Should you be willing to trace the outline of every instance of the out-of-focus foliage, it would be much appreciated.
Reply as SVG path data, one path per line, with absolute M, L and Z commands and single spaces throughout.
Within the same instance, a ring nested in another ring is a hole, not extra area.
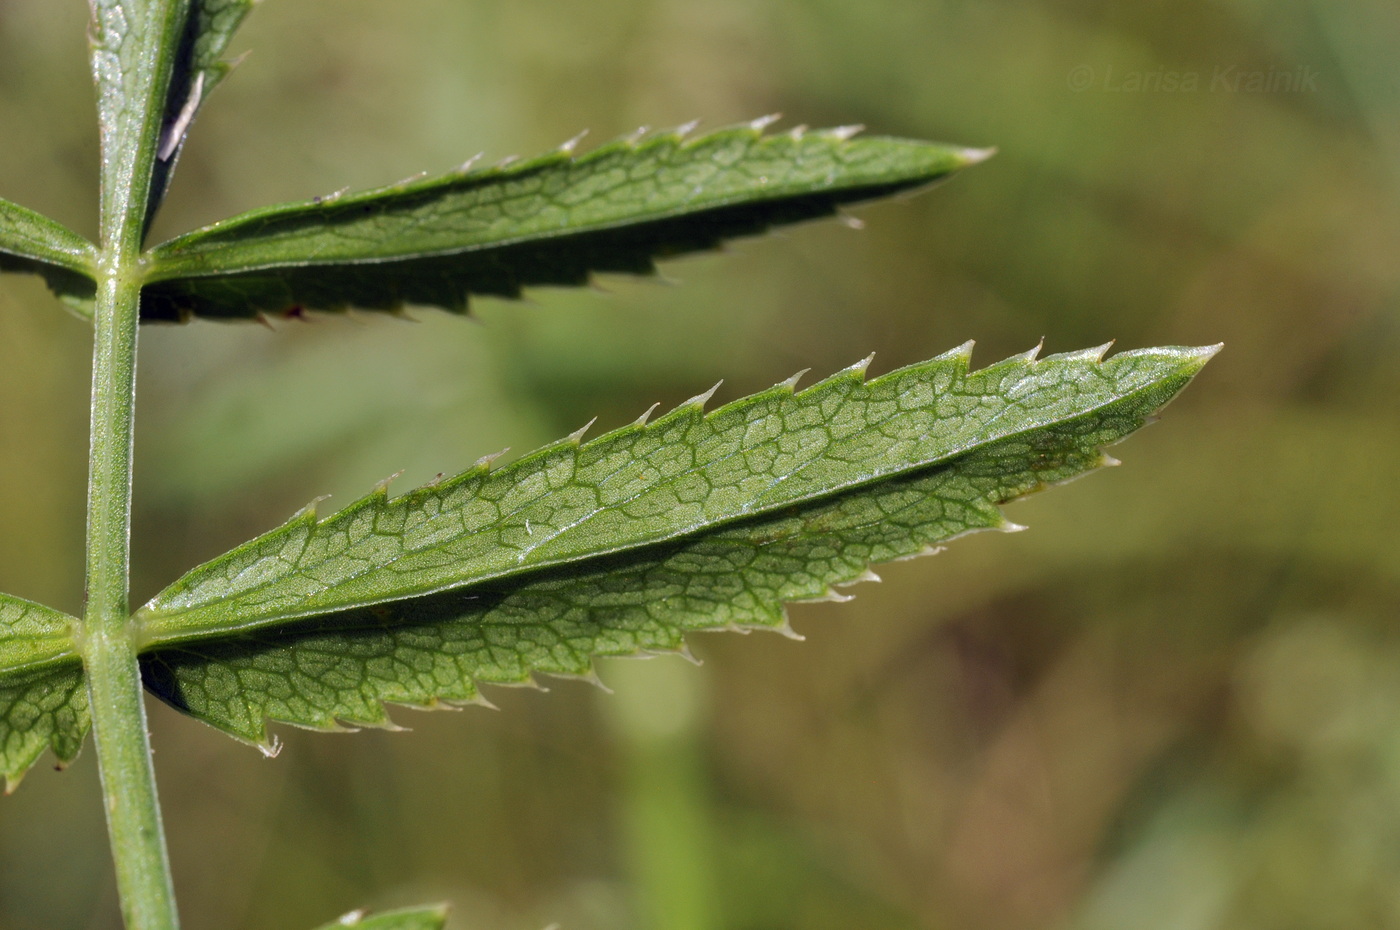
M 278 331 L 209 325 L 143 331 L 137 493 L 137 603 L 192 565 L 272 526 L 328 488 L 343 501 L 398 469 L 414 485 L 506 446 L 527 450 L 599 414 L 601 428 L 620 426 L 651 400 L 673 405 L 723 375 L 725 400 L 760 389 L 804 366 L 829 371 L 872 349 L 878 373 L 976 336 L 982 363 L 1047 339 L 1050 352 L 1082 345 L 1228 344 L 1193 390 L 1122 452 L 1127 467 L 1009 510 L 1031 533 L 966 541 L 937 558 L 903 564 L 848 605 L 796 610 L 801 646 L 776 637 L 695 639 L 703 669 L 668 661 L 600 670 L 616 696 L 561 682 L 553 695 L 492 691 L 504 713 L 398 714 L 416 732 L 337 738 L 291 731 L 275 764 L 159 709 L 152 719 L 178 883 L 190 926 L 307 928 L 351 907 L 452 899 L 460 928 L 829 928 L 1393 927 L 1400 838 L 1400 498 L 1392 488 L 1400 388 L 1400 103 L 1391 51 L 1400 13 L 1382 0 L 1108 4 L 1071 0 L 815 0 L 420 2 L 269 0 L 250 17 L 229 52 L 253 51 L 203 109 L 152 241 L 264 204 L 447 169 L 483 148 L 491 158 L 539 150 L 586 126 L 600 139 L 699 117 L 711 128 L 771 110 L 817 126 L 865 122 L 872 132 L 1000 146 L 998 159 L 926 198 L 861 210 L 865 231 L 813 226 L 662 268 L 685 287 L 607 280 L 610 295 L 535 292 L 533 308 L 480 303 L 481 326 L 426 310 L 420 322 L 314 320 Z M 42 284 L 6 276 L 0 301 L 0 589 L 72 610 L 80 598 L 87 328 L 46 308 Z M 0 3 L 0 195 L 92 235 L 96 160 L 80 4 Z M 39 770 L 0 812 L 0 927 L 108 927 L 115 919 L 93 762 L 85 755 L 61 777 Z

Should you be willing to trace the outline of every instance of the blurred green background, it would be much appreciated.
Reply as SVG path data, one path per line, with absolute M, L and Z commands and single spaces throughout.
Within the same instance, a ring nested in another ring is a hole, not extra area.
M 671 930 L 1400 928 L 1400 497 L 1393 488 L 1400 413 L 1400 9 L 1390 0 L 591 0 L 407 0 L 268 0 L 234 43 L 252 52 L 200 117 L 157 233 L 159 239 L 253 206 L 447 169 L 471 155 L 534 154 L 589 127 L 594 140 L 699 118 L 710 128 L 780 110 L 788 125 L 865 123 L 870 131 L 1000 147 L 1000 156 L 927 195 L 858 210 L 866 230 L 822 223 L 665 266 L 665 281 L 604 280 L 594 292 L 538 291 L 522 304 L 480 300 L 474 323 L 423 310 L 416 325 L 363 314 L 268 329 L 203 323 L 142 330 L 134 594 L 142 601 L 186 568 L 268 528 L 320 493 L 344 503 L 399 469 L 403 488 L 507 446 L 522 452 L 598 416 L 604 429 L 725 380 L 720 400 L 756 391 L 808 366 L 823 375 L 875 351 L 880 372 L 977 337 L 980 363 L 1031 347 L 1226 343 L 1226 350 L 1160 422 L 1116 451 L 1127 465 L 1009 508 L 1031 533 L 969 537 L 938 557 L 890 566 L 850 604 L 794 607 L 803 645 L 771 635 L 696 637 L 700 668 L 672 659 L 602 664 L 612 695 L 572 682 L 490 693 L 502 711 L 395 715 L 414 732 L 328 736 L 283 728 L 276 762 L 156 705 L 151 720 L 178 887 L 188 928 L 303 930 L 352 908 L 453 899 L 455 930 Z M 90 331 L 30 279 L 0 280 L 0 590 L 79 609 Z M 96 144 L 82 2 L 0 0 L 0 194 L 94 234 Z M 0 930 L 98 930 L 118 925 L 92 752 L 62 775 L 40 768 L 0 808 Z

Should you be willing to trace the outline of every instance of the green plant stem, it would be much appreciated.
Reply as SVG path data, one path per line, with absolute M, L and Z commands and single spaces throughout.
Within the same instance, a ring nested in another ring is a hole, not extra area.
M 128 625 L 129 543 L 136 352 L 140 275 L 114 262 L 106 264 L 96 306 L 87 541 L 87 603 L 84 620 L 83 653 L 87 673 L 94 735 L 99 760 L 109 832 L 123 914 L 128 930 L 176 930 L 178 921 L 158 801 L 135 647 Z
M 90 0 L 99 113 L 103 121 L 100 205 L 101 247 L 96 298 L 87 537 L 87 604 L 79 637 L 87 676 L 92 720 L 121 906 L 127 930 L 177 930 L 178 920 L 158 801 L 128 600 L 133 435 L 137 333 L 143 272 L 140 256 L 155 161 L 176 51 L 190 7 L 189 0 Z
M 134 646 L 125 634 L 102 632 L 88 640 L 85 656 L 96 746 L 99 758 L 108 827 L 124 921 L 128 930 L 177 930 L 178 920 L 148 740 L 143 695 Z
M 88 497 L 86 629 L 91 636 L 99 631 L 116 634 L 124 631 L 129 616 L 128 599 L 130 518 L 136 351 L 140 280 L 133 275 L 123 274 L 122 269 L 107 269 L 96 306 L 91 417 L 91 442 Z

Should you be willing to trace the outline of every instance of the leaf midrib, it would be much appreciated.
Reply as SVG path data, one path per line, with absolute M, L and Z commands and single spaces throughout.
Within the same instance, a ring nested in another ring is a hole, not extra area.
M 735 196 L 708 204 L 700 211 L 683 206 L 668 210 L 636 214 L 609 222 L 569 225 L 519 236 L 498 238 L 463 246 L 384 256 L 252 262 L 227 269 L 211 268 L 203 264 L 194 265 L 192 260 L 211 254 L 202 249 L 185 253 L 171 251 L 169 261 L 161 250 L 183 237 L 171 240 L 150 250 L 146 255 L 150 270 L 145 279 L 148 285 L 173 280 L 254 275 L 261 272 L 292 268 L 315 268 L 371 266 L 430 260 L 512 247 L 518 245 L 643 226 L 673 219 L 702 217 L 707 214 L 737 206 L 761 205 L 788 199 L 798 199 L 789 194 L 762 198 Z M 810 191 L 802 197 L 819 197 L 835 190 L 852 192 L 871 191 L 871 200 L 891 186 L 912 192 L 939 183 L 940 177 L 924 181 L 899 183 L 887 181 L 848 187 L 825 187 Z M 226 221 L 231 224 L 255 218 L 247 216 Z M 200 233 L 219 228 L 220 223 L 195 232 Z M 314 202 L 306 202 L 305 206 L 315 206 Z
M 25 641 L 38 644 L 47 644 L 50 648 L 31 651 L 38 651 L 42 653 L 38 658 L 32 658 L 19 662 L 6 661 L 3 655 L 5 641 L 0 639 L 0 682 L 5 676 L 25 674 L 57 666 L 79 664 L 81 659 L 72 636 L 65 634 L 54 634 L 40 637 L 32 636 L 22 637 Z
M 437 198 L 464 195 L 502 183 L 525 183 L 553 170 L 588 169 L 622 153 L 643 158 L 670 147 L 678 157 L 711 144 L 731 132 L 756 132 L 750 143 L 758 147 L 775 145 L 787 137 L 798 143 L 805 137 L 787 134 L 762 135 L 758 126 L 727 128 L 689 139 L 664 133 L 638 142 L 619 140 L 578 156 L 565 147 L 527 161 L 389 185 L 363 192 L 265 207 L 217 222 L 166 241 L 147 252 L 153 269 L 148 282 L 188 278 L 214 277 L 288 268 L 370 265 L 441 258 L 589 232 L 597 232 L 688 217 L 730 208 L 827 195 L 834 191 L 869 191 L 871 200 L 897 189 L 913 189 L 931 185 L 973 160 L 968 151 L 932 143 L 917 143 L 930 153 L 953 161 L 931 177 L 911 179 L 907 174 L 883 170 L 860 183 L 841 185 L 839 175 L 819 182 L 776 184 L 766 196 L 755 196 L 754 188 L 746 187 L 708 204 L 698 213 L 681 204 L 612 221 L 571 226 L 460 247 L 450 247 L 393 256 L 320 260 L 263 260 L 224 270 L 208 268 L 205 262 L 218 245 L 238 245 L 245 229 L 258 236 L 258 225 L 299 218 L 314 227 L 317 209 L 334 214 L 395 196 Z M 839 128 L 813 131 L 808 138 L 829 138 L 834 145 L 844 144 L 847 138 Z M 857 145 L 876 145 L 882 142 L 900 143 L 906 140 L 867 137 Z M 724 172 L 743 168 L 739 163 L 721 166 Z

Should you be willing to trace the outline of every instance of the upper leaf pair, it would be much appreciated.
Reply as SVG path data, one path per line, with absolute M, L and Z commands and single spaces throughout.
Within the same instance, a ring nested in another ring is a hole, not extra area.
M 221 58 L 234 33 L 255 0 L 196 0 L 168 25 L 160 18 L 154 4 L 134 4 L 92 0 L 93 74 L 97 92 L 102 148 L 102 184 L 104 201 L 126 194 L 113 180 L 123 163 L 147 152 L 151 174 L 144 201 L 130 206 L 144 215 L 143 227 L 150 224 L 166 192 L 187 133 L 202 102 L 232 67 Z M 92 243 L 47 217 L 0 198 L 0 270 L 42 274 L 52 291 L 88 316 L 95 289 L 97 250 Z M 151 68 L 148 63 L 130 59 L 142 45 L 130 40 L 132 31 L 164 27 L 181 31 L 173 59 L 164 70 Z M 162 97 L 161 105 L 148 109 L 133 104 L 151 92 Z M 159 72 L 168 76 L 166 87 L 146 89 Z M 153 117 L 159 121 L 156 134 L 146 124 Z M 121 211 L 104 205 L 104 217 Z
M 451 174 L 350 196 L 340 194 L 254 211 L 182 236 L 147 251 L 142 262 L 141 320 L 234 319 L 356 307 L 391 310 L 413 302 L 462 312 L 473 294 L 516 298 L 527 285 L 582 285 L 598 272 L 650 274 L 656 259 L 717 247 L 723 240 L 829 214 L 844 206 L 924 185 L 988 156 L 985 151 L 895 139 L 852 139 L 855 127 L 765 136 L 765 119 L 687 140 L 689 128 L 645 138 L 641 133 L 575 157 L 573 142 L 529 161 L 472 170 L 470 162 Z M 205 99 L 231 68 L 221 57 L 253 0 L 200 0 L 158 16 L 156 5 L 94 0 L 94 72 L 102 130 L 102 217 L 138 214 L 143 234 L 166 194 L 189 130 Z M 0 270 L 39 272 L 63 300 L 88 315 L 95 290 L 96 248 L 55 221 L 0 199 Z M 159 69 L 128 60 L 140 46 L 130 34 L 140 30 L 178 30 L 174 58 Z M 154 97 L 158 106 L 145 109 L 135 103 Z M 120 179 L 140 180 L 136 193 Z
M 598 272 L 651 273 L 655 259 L 716 247 L 725 239 L 829 214 L 841 206 L 924 185 L 985 157 L 982 151 L 893 139 L 851 139 L 853 128 L 763 136 L 768 119 L 687 140 L 685 130 L 644 138 L 639 134 L 576 158 L 572 142 L 534 160 L 473 170 L 468 166 L 439 178 L 409 181 L 380 190 L 258 210 L 174 239 L 149 251 L 142 262 L 142 320 L 227 319 L 359 307 L 391 310 L 412 302 L 462 311 L 471 295 L 518 296 L 527 285 L 582 285 Z M 156 16 L 152 6 L 94 0 L 94 69 L 103 134 L 103 217 L 137 210 L 146 229 L 165 195 L 191 125 L 204 100 L 230 69 L 221 57 L 252 0 L 195 0 L 184 19 Z M 87 313 L 94 291 L 96 249 L 82 237 L 31 211 L 0 200 L 0 270 L 39 272 L 65 301 Z M 180 29 L 174 58 L 163 72 L 126 59 L 139 44 L 128 40 L 137 29 Z M 114 179 L 143 156 L 149 163 L 150 179 L 141 203 L 106 203 L 129 193 Z M 133 100 L 159 96 L 158 123 Z M 166 87 L 153 82 L 156 73 L 168 74 Z
M 765 120 L 688 139 L 683 131 L 617 141 L 578 157 L 570 144 L 528 162 L 456 172 L 361 194 L 327 197 L 253 212 L 171 240 L 146 254 L 142 320 L 231 319 L 356 307 L 393 310 L 409 302 L 463 311 L 471 295 L 517 297 L 526 285 L 585 285 L 596 272 L 650 274 L 656 259 L 716 247 L 727 239 L 834 213 L 839 207 L 926 184 L 985 157 L 983 152 L 905 140 L 852 138 L 848 129 L 763 135 Z M 9 268 L 44 273 L 55 291 L 72 300 L 91 299 L 93 249 L 76 234 L 12 204 L 0 204 L 0 255 L 10 254 Z

